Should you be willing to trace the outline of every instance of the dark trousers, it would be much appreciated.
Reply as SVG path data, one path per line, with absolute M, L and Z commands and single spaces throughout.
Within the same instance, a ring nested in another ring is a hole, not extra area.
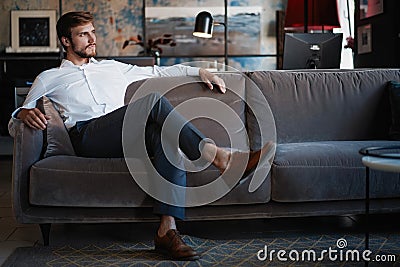
M 161 130 L 164 122 L 167 118 L 177 125 L 184 125 L 179 134 L 179 147 L 186 156 L 191 160 L 197 160 L 200 156 L 200 152 L 205 136 L 189 122 L 178 113 L 165 97 L 163 97 L 156 93 L 152 93 L 131 103 L 105 115 L 88 121 L 79 122 L 68 132 L 77 155 L 87 157 L 105 157 L 109 158 L 124 157 L 122 133 L 125 114 L 129 115 L 128 119 L 134 119 L 134 124 L 140 128 L 144 129 L 144 138 L 148 156 L 152 157 L 152 164 L 159 174 L 172 183 L 182 186 L 186 186 L 186 171 L 177 167 L 168 160 L 161 144 Z M 155 201 L 154 206 L 154 213 L 162 215 L 168 215 L 183 219 L 185 215 L 185 211 L 183 207 L 175 206 Z M 133 145 L 143 141 L 143 134 L 139 131 L 132 131 L 134 132 L 125 133 L 129 139 L 129 144 Z M 131 151 L 136 151 L 129 148 L 130 153 L 129 157 L 143 157 L 144 155 L 138 151 L 137 155 L 131 155 Z M 177 133 L 171 133 L 171 138 L 175 137 Z

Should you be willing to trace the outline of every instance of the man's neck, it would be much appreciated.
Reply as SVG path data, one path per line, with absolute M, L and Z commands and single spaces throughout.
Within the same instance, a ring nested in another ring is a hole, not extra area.
M 76 55 L 74 55 L 67 53 L 66 58 L 67 60 L 71 61 L 74 65 L 81 66 L 88 63 L 90 59 L 88 58 L 83 58 Z

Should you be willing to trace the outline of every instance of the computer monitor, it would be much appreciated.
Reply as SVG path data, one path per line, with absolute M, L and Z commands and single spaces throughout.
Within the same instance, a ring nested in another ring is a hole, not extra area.
M 283 69 L 323 69 L 340 68 L 340 64 L 342 44 L 342 33 L 285 33 L 285 39 L 283 61 Z

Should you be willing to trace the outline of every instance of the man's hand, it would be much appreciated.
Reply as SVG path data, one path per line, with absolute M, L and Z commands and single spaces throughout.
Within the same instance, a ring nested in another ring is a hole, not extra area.
M 225 81 L 216 75 L 204 69 L 200 69 L 199 74 L 200 77 L 203 82 L 205 82 L 208 87 L 212 90 L 214 89 L 214 86 L 218 87 L 221 93 L 225 93 L 226 91 Z
M 47 120 L 51 118 L 50 117 L 46 115 L 44 115 L 38 108 L 35 108 L 31 109 L 23 109 L 18 113 L 17 118 L 22 120 L 25 124 L 32 128 L 39 130 L 43 130 L 46 129 Z

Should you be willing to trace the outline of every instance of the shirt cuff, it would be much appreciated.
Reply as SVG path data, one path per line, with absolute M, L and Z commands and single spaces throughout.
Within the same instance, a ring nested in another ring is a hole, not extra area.
M 36 103 L 38 102 L 34 101 L 32 102 L 26 103 L 24 102 L 23 106 L 18 107 L 13 113 L 12 111 L 11 117 L 13 118 L 17 118 L 18 113 L 23 109 L 31 109 L 36 107 Z
M 190 76 L 199 76 L 199 74 L 200 68 L 196 67 L 188 67 L 187 70 L 187 75 Z
M 21 110 L 21 107 L 20 107 L 16 109 L 11 115 L 12 118 L 16 119 L 18 114 Z

